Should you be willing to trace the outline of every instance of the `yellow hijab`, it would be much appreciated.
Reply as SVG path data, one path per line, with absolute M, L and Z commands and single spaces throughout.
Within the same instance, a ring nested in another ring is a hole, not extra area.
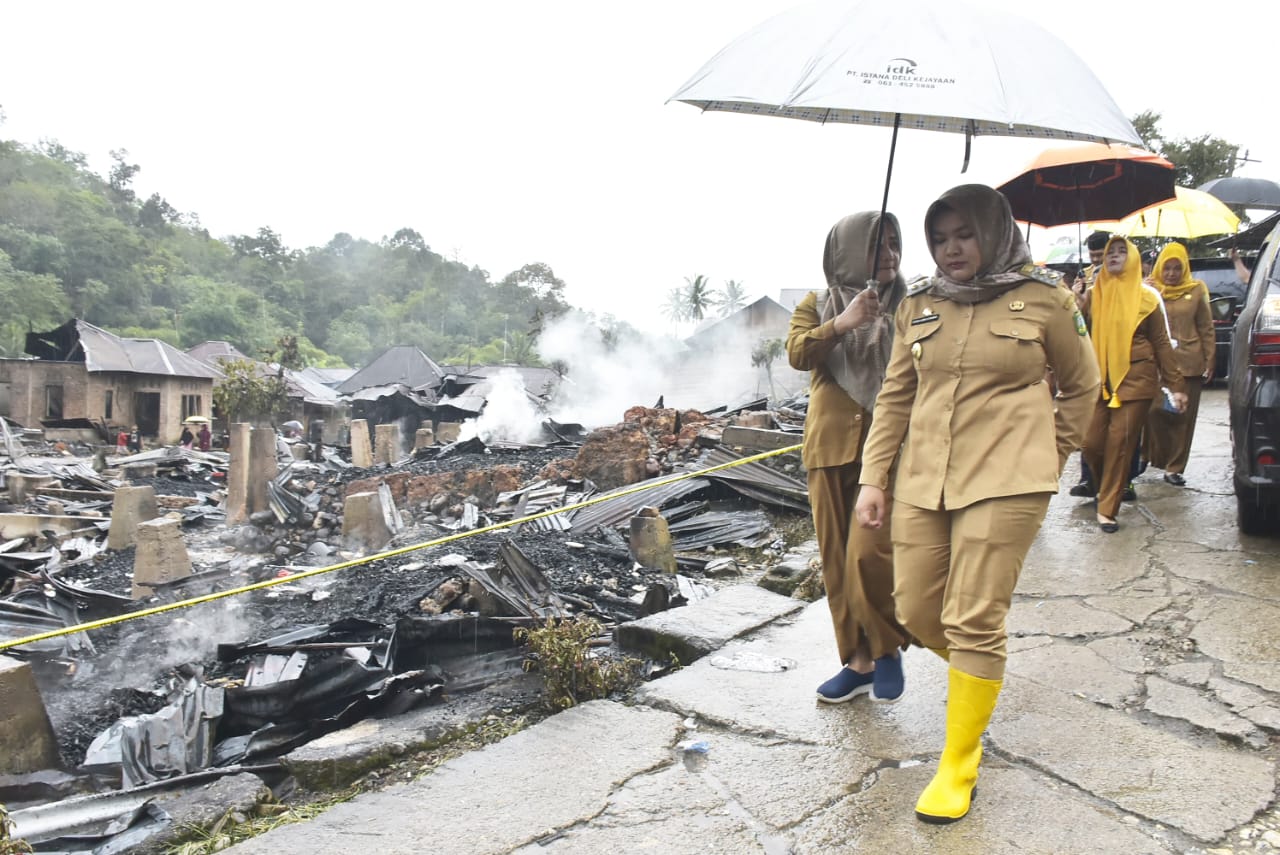
M 1103 372 L 1102 395 L 1109 407 L 1117 408 L 1122 404 L 1116 393 L 1129 369 L 1133 336 L 1140 322 L 1159 306 L 1160 299 L 1152 289 L 1143 286 L 1140 254 L 1134 244 L 1122 237 L 1114 237 L 1107 243 L 1107 252 L 1119 241 L 1126 245 L 1127 253 L 1122 273 L 1116 275 L 1109 272 L 1104 261 L 1094 286 L 1091 300 L 1092 340 L 1099 365 Z
M 1150 281 L 1161 293 L 1166 302 L 1179 299 L 1204 283 L 1191 276 L 1189 258 L 1185 246 L 1177 242 L 1170 242 L 1160 252 L 1153 267 Z M 1182 266 L 1182 277 L 1179 283 L 1172 285 L 1164 285 L 1162 273 L 1165 263 L 1170 260 L 1179 260 Z

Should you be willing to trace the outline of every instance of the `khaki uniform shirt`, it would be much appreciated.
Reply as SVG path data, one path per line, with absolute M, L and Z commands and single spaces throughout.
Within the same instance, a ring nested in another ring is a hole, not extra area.
M 1130 350 L 1130 367 L 1115 391 L 1122 404 L 1132 401 L 1149 400 L 1162 396 L 1161 386 L 1165 386 L 1172 392 L 1186 392 L 1186 385 L 1178 365 L 1176 353 L 1170 341 L 1165 311 L 1158 304 L 1155 309 L 1140 321 L 1134 333 Z
M 1058 490 L 1060 473 L 1067 457 L 1081 443 L 1100 390 L 1096 357 L 1072 293 L 1060 286 L 1029 280 L 987 302 L 970 305 L 947 300 L 926 287 L 908 294 L 898 309 L 893 352 L 875 409 L 875 421 L 864 450 L 861 482 L 890 491 L 890 469 L 901 453 L 893 493 L 897 499 L 925 509 L 956 509 L 990 498 Z M 1050 368 L 1058 390 L 1057 399 L 1045 379 Z
M 1175 352 L 1175 362 L 1183 377 L 1200 377 L 1215 361 L 1216 343 L 1207 287 L 1201 284 L 1179 298 L 1165 302 L 1170 330 L 1177 345 Z
M 840 387 L 826 366 L 825 359 L 842 339 L 834 330 L 834 321 L 820 322 L 816 293 L 811 292 L 802 299 L 793 312 L 786 343 L 790 365 L 797 370 L 810 371 L 810 398 L 805 422 L 802 462 L 806 469 L 844 465 L 858 460 L 866 424 L 871 416 Z

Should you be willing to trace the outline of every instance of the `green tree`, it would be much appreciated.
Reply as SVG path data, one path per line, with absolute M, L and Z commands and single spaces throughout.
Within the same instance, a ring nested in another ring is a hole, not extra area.
M 751 358 L 753 367 L 764 369 L 769 385 L 771 399 L 776 396 L 773 379 L 772 366 L 785 352 L 784 340 L 777 338 L 760 339 L 752 350 Z
M 138 164 L 131 164 L 126 161 L 130 153 L 124 149 L 116 149 L 109 152 L 111 158 L 114 164 L 109 173 L 109 186 L 119 201 L 126 204 L 136 200 L 136 195 L 129 185 L 141 168 Z
M 1200 136 L 1191 138 L 1169 138 L 1164 136 L 1159 129 L 1161 114 L 1148 110 L 1134 116 L 1131 120 L 1145 146 L 1173 163 L 1175 170 L 1175 183 L 1180 186 L 1193 188 L 1213 179 L 1231 176 L 1235 169 L 1240 145 L 1206 133 Z
M 46 274 L 35 274 L 15 268 L 7 254 L 0 249 L 0 339 L 0 350 L 6 357 L 18 357 L 24 352 L 26 333 L 31 329 L 46 330 L 61 325 L 68 313 L 68 302 L 60 284 L 53 276 Z
M 214 388 L 213 399 L 219 413 L 230 422 L 272 423 L 278 415 L 287 411 L 287 388 L 281 376 L 264 371 L 259 363 L 245 360 L 224 360 L 219 364 L 224 377 Z

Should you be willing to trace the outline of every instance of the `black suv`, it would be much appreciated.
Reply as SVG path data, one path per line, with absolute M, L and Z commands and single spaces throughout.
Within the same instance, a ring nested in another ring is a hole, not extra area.
M 1246 296 L 1235 324 L 1231 348 L 1228 394 L 1234 469 L 1234 489 L 1237 499 L 1239 529 L 1246 534 L 1280 533 L 1280 225 L 1270 234 L 1255 262 Z
M 1227 378 L 1230 368 L 1230 352 L 1234 325 L 1245 302 L 1246 286 L 1238 277 L 1232 260 L 1228 258 L 1199 258 L 1190 260 L 1192 277 L 1205 281 L 1210 297 L 1216 344 L 1215 377 L 1219 379 Z

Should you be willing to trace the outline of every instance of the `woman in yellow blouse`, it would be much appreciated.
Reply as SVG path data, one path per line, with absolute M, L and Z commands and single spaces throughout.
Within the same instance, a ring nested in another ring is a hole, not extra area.
M 1164 480 L 1176 486 L 1185 485 L 1184 474 L 1194 434 L 1202 386 L 1213 380 L 1216 344 L 1207 285 L 1191 276 L 1190 263 L 1186 249 L 1182 244 L 1173 241 L 1162 249 L 1155 263 L 1150 283 L 1160 290 L 1165 304 L 1170 333 L 1175 346 L 1174 358 L 1186 384 L 1187 403 L 1183 413 L 1170 412 L 1164 405 L 1163 395 L 1154 398 L 1148 417 L 1143 442 L 1144 455 L 1150 464 L 1165 471 Z
M 893 350 L 864 454 L 857 518 L 872 530 L 888 524 L 892 472 L 896 614 L 910 634 L 950 662 L 945 741 L 936 774 L 916 803 L 916 816 L 925 822 L 950 823 L 968 813 L 982 752 L 981 739 L 1001 689 L 1006 659 L 1005 620 L 1024 558 L 1038 531 L 1068 455 L 1079 445 L 1098 386 L 1098 369 L 1073 294 L 1061 286 L 1056 275 L 1035 266 L 1003 194 L 983 185 L 964 185 L 948 191 L 928 208 L 924 228 L 938 269 L 932 279 L 910 290 L 897 312 Z M 1050 370 L 1057 397 L 1046 379 Z
M 905 689 L 899 649 L 909 640 L 894 616 L 892 546 L 888 531 L 861 531 L 853 522 L 853 505 L 858 489 L 862 449 L 875 399 L 882 381 L 892 338 L 891 314 L 906 289 L 898 270 L 901 251 L 900 232 L 896 218 L 886 213 L 878 261 L 875 253 L 880 213 L 866 211 L 843 218 L 829 231 L 822 260 L 828 287 L 823 293 L 810 292 L 794 309 L 786 345 L 791 366 L 810 372 L 810 393 L 802 452 L 826 591 L 841 664 L 840 670 L 816 689 L 819 702 L 840 703 L 866 693 L 879 702 L 896 700 Z

